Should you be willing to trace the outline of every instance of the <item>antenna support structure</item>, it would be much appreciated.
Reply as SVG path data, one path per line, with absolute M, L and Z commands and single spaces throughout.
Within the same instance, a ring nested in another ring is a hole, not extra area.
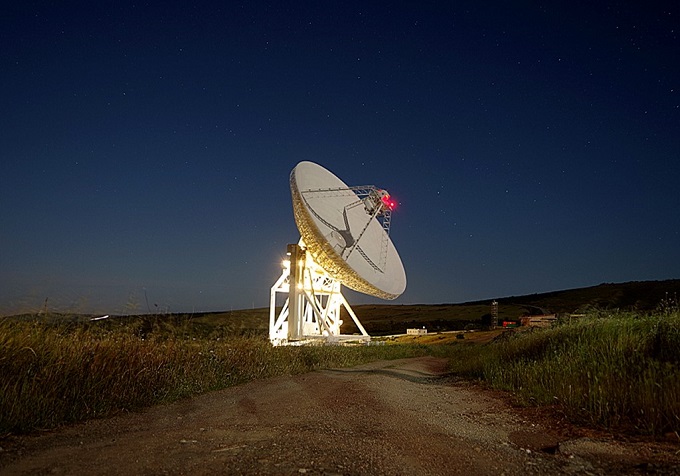
M 282 274 L 271 288 L 269 337 L 273 346 L 287 345 L 324 344 L 336 344 L 352 342 L 369 343 L 371 339 L 343 295 L 340 281 L 335 279 L 316 263 L 306 248 L 304 241 L 301 238 L 298 244 L 288 244 L 287 255 L 282 264 Z M 361 335 L 344 335 L 340 333 L 342 308 L 344 308 L 359 330 Z M 277 315 L 277 295 L 287 295 L 285 302 Z
M 364 294 L 384 299 L 396 299 L 406 288 L 406 278 L 402 263 L 389 235 L 392 212 L 396 204 L 387 191 L 371 185 L 350 187 L 328 170 L 312 162 L 304 161 L 297 164 L 289 176 L 294 218 L 301 237 L 298 243 L 287 245 L 287 256 L 283 261 L 281 275 L 271 288 L 270 301 L 269 337 L 273 346 L 288 345 L 357 343 L 370 343 L 371 339 L 342 293 L 342 286 Z M 350 316 L 359 332 L 352 335 L 341 335 L 342 318 Z M 276 305 L 282 301 L 281 294 L 286 298 L 282 306 Z

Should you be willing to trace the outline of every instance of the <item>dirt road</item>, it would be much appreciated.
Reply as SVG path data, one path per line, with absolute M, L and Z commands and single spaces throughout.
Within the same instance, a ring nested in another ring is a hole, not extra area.
M 0 440 L 0 472 L 5 474 L 364 474 L 415 475 L 438 474 L 622 474 L 629 473 L 680 474 L 678 444 L 625 443 L 608 438 L 586 436 L 534 411 L 514 408 L 501 395 L 445 376 L 445 360 L 428 357 L 395 361 L 383 361 L 349 369 L 320 371 L 293 377 L 282 377 L 254 382 L 169 405 L 155 407 L 145 411 L 81 424 L 35 436 Z

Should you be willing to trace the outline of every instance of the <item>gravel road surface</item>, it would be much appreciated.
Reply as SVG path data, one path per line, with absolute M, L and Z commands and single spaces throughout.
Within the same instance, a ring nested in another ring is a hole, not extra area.
M 0 474 L 103 474 L 195 475 L 210 474 L 311 474 L 422 475 L 451 474 L 498 475 L 552 474 L 680 474 L 679 445 L 675 442 L 631 441 L 573 427 L 540 410 L 515 408 L 506 396 L 448 376 L 444 359 L 428 357 L 393 361 L 382 361 L 347 369 L 325 370 L 292 377 L 287 376 L 254 382 L 139 412 L 79 424 L 36 435 L 0 439 Z

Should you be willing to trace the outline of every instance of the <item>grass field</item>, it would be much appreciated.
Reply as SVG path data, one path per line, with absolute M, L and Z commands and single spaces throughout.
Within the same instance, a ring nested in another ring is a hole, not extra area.
M 321 368 L 352 366 L 374 360 L 427 355 L 427 347 L 421 345 L 399 346 L 324 347 L 273 347 L 263 336 L 222 336 L 223 330 L 208 331 L 204 328 L 158 321 L 149 330 L 143 320 L 126 325 L 50 324 L 34 320 L 16 321 L 6 320 L 0 323 L 0 394 L 0 434 L 8 432 L 25 432 L 132 410 L 238 384 L 254 379 L 305 372 Z
M 486 381 L 493 387 L 511 391 L 527 404 L 556 405 L 574 421 L 610 428 L 623 428 L 645 434 L 661 434 L 680 431 L 680 312 L 669 314 L 658 314 L 642 316 L 630 313 L 592 314 L 569 324 L 532 332 L 513 332 L 489 345 L 481 346 L 458 346 L 458 355 L 450 354 L 451 370 L 457 374 Z
M 185 316 L 145 316 L 134 318 L 114 318 L 90 323 L 86 316 L 22 316 L 0 320 L 0 434 L 32 431 L 162 403 L 252 380 L 325 368 L 350 366 L 374 360 L 429 355 L 448 357 L 452 372 L 464 377 L 483 380 L 491 386 L 513 392 L 527 404 L 556 405 L 573 420 L 610 428 L 623 428 L 644 434 L 680 433 L 680 313 L 676 297 L 664 299 L 653 313 L 625 312 L 591 309 L 584 318 L 563 322 L 551 329 L 429 334 L 422 337 L 384 338 L 380 345 L 349 347 L 272 347 L 266 339 L 267 310 Z M 440 310 L 426 306 L 414 306 L 400 311 L 414 314 L 390 316 L 397 322 Z

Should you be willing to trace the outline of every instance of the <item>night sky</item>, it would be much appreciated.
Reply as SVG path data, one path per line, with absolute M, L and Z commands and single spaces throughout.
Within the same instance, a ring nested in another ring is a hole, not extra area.
M 388 190 L 400 203 L 393 215 L 391 235 L 406 269 L 408 286 L 396 303 L 453 303 L 635 280 L 680 278 L 680 7 L 678 2 L 244 2 L 26 2 L 5 3 L 0 19 L 0 314 L 40 310 L 46 302 L 50 311 L 112 313 L 205 311 L 265 307 L 287 245 L 299 239 L 292 213 L 288 175 L 300 160 L 319 162 L 350 185 L 372 184 Z M 348 292 L 352 304 L 379 301 Z

